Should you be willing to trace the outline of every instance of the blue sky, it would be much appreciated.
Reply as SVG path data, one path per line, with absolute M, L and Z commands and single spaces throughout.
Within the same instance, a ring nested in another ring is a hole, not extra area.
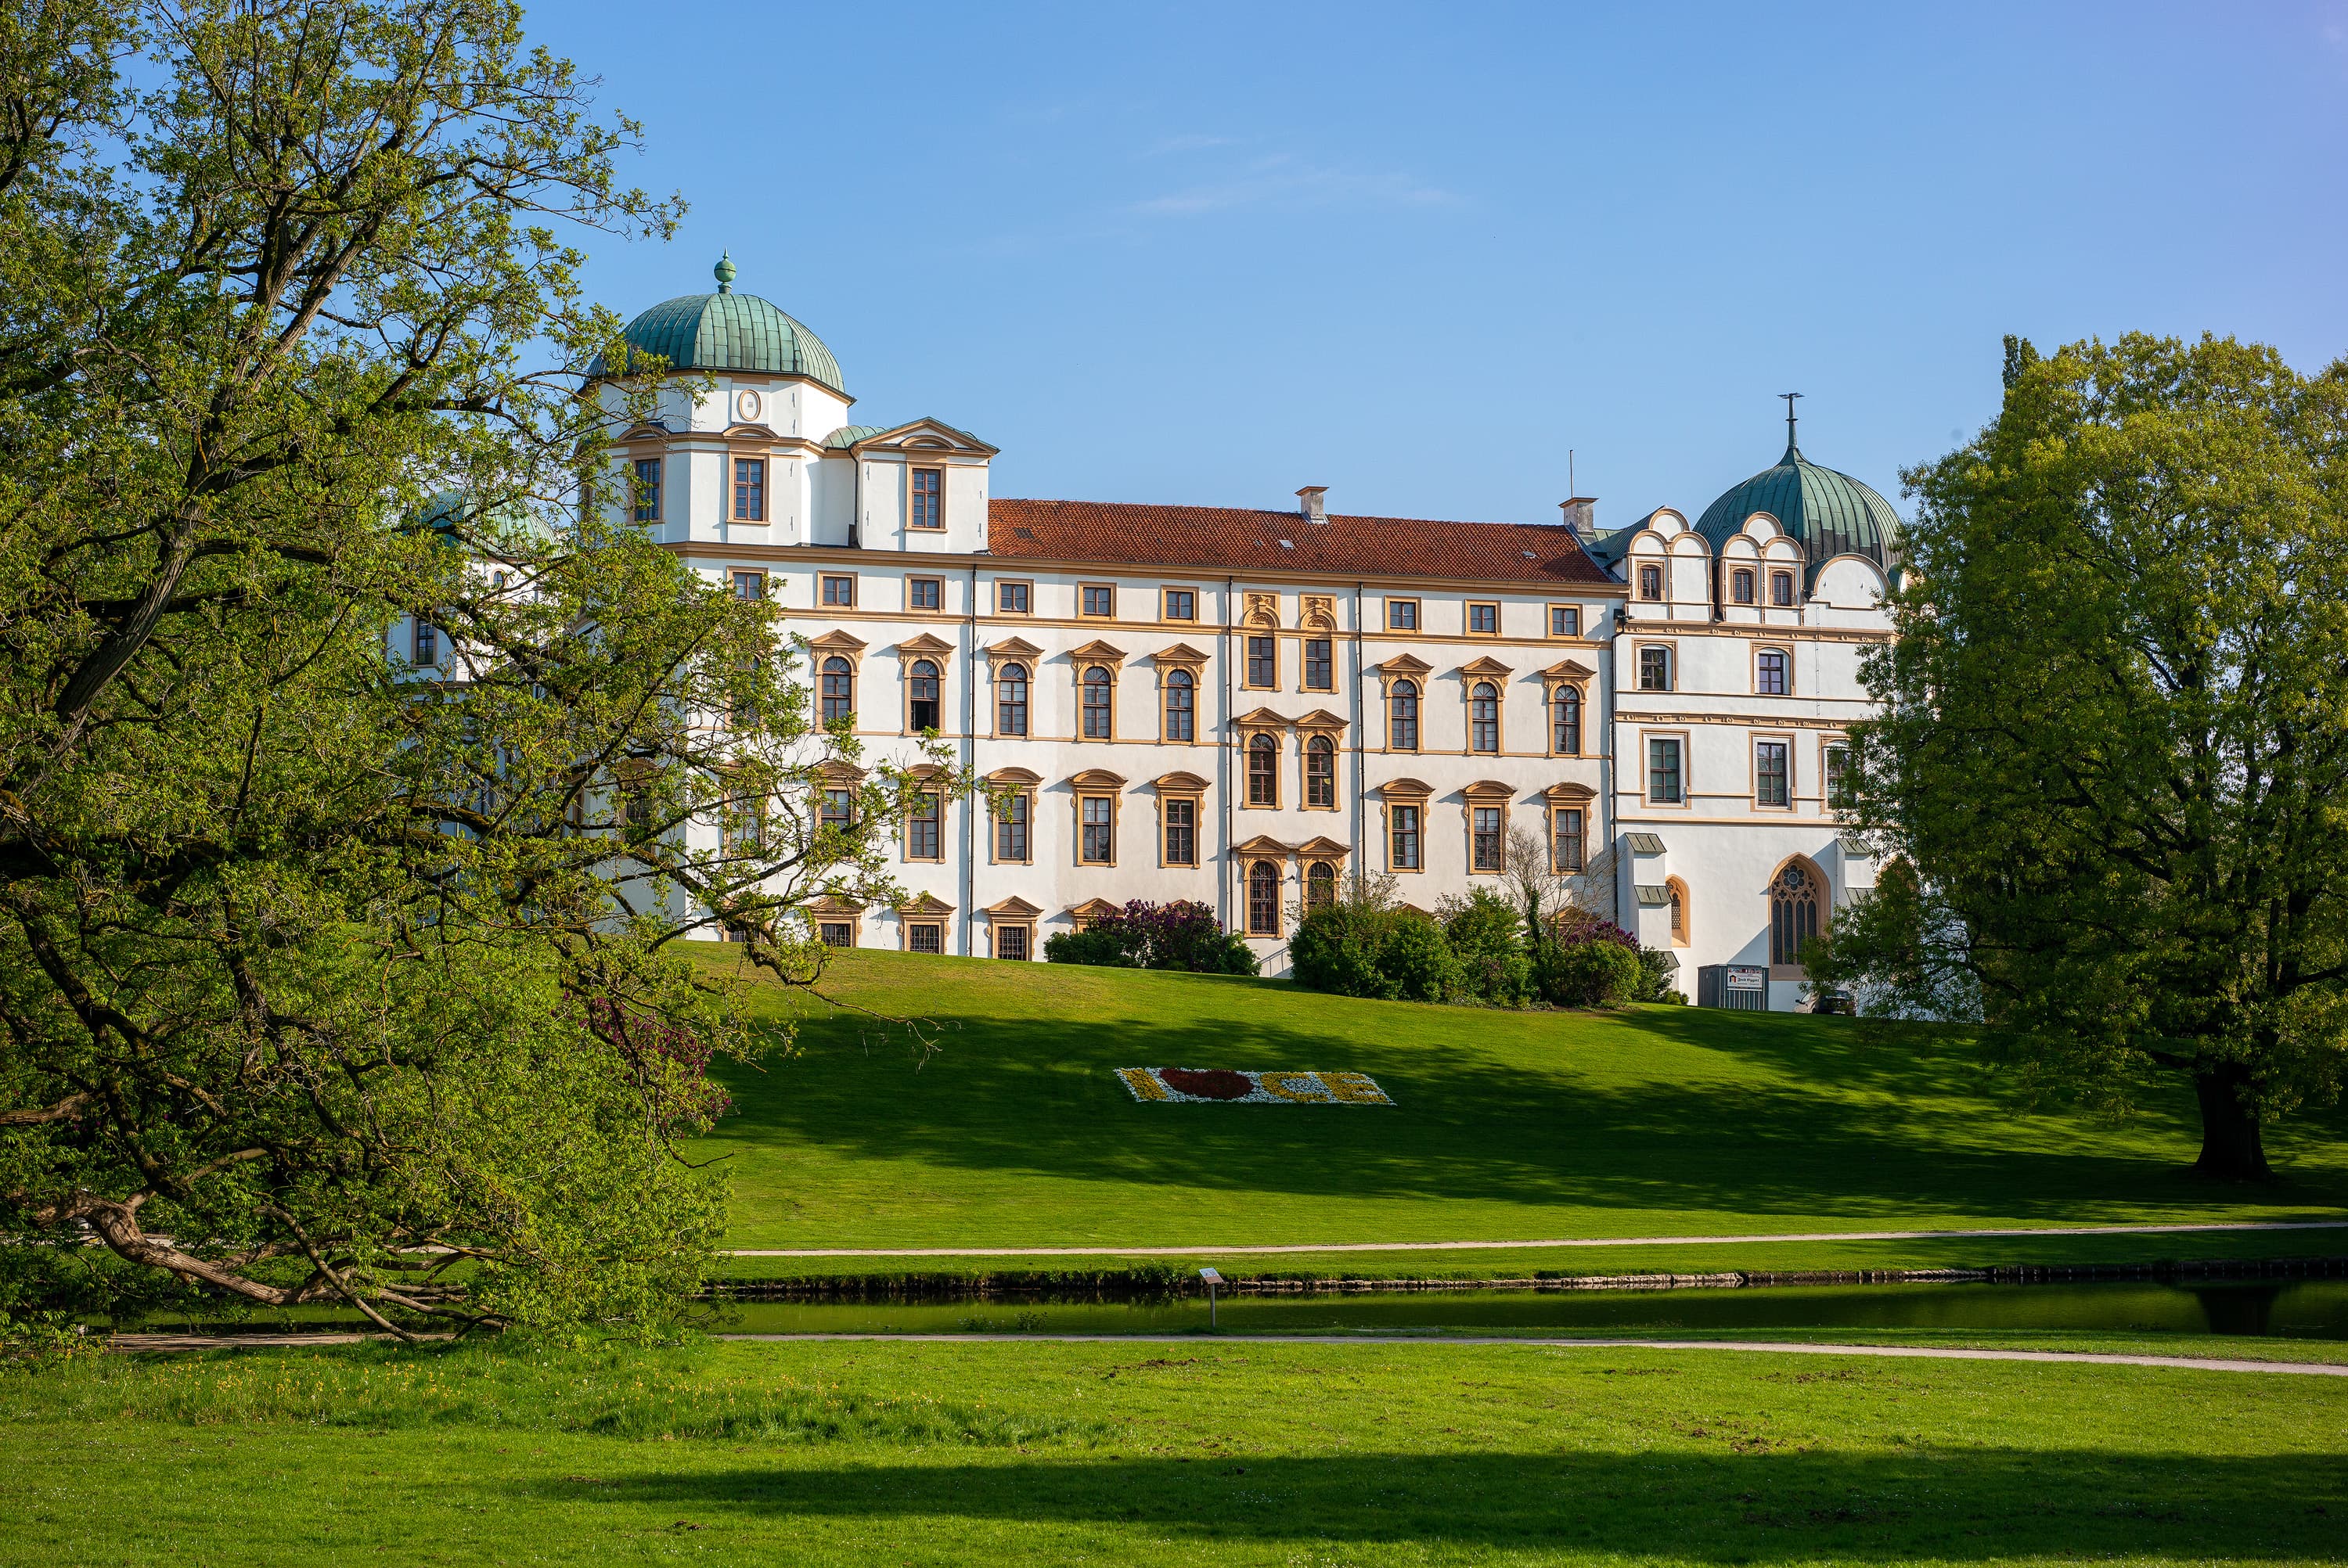
M 1782 391 L 1801 390 L 1805 454 L 1897 494 L 1899 470 L 1952 446 L 1993 414 L 2002 333 L 2055 343 L 2133 330 L 2260 339 L 2311 370 L 2348 350 L 2348 0 L 2219 5 L 1281 5 L 664 6 L 568 0 L 532 12 L 533 35 L 602 78 L 601 100 L 645 122 L 646 149 L 624 172 L 693 208 L 675 243 L 598 246 L 590 284 L 623 313 L 708 287 L 709 265 L 730 247 L 743 291 L 767 296 L 821 334 L 841 361 L 860 423 L 935 415 L 997 444 L 996 495 L 1286 507 L 1299 485 L 1327 484 L 1333 511 L 1547 521 L 1568 493 L 1568 451 L 1606 527 L 1668 504 L 1693 510 L 1781 450 Z

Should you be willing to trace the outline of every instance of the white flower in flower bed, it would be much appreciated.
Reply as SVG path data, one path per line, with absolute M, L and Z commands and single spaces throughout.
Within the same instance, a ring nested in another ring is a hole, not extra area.
M 1346 1071 L 1244 1071 L 1225 1069 L 1128 1068 L 1115 1071 L 1135 1100 L 1146 1102 L 1375 1105 L 1393 1105 L 1392 1100 L 1366 1074 Z

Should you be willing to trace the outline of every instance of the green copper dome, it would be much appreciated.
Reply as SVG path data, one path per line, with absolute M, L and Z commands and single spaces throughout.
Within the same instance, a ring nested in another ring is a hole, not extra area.
M 1869 558 L 1890 574 L 1900 562 L 1900 521 L 1891 504 L 1869 486 L 1845 474 L 1808 463 L 1790 439 L 1779 463 L 1730 488 L 1707 507 L 1695 528 L 1715 548 L 1738 531 L 1754 512 L 1767 512 L 1802 546 L 1811 572 L 1835 555 L 1854 554 Z
M 735 269 L 728 257 L 716 265 L 719 292 L 677 297 L 649 308 L 628 323 L 623 335 L 633 351 L 663 356 L 674 370 L 744 372 L 757 374 L 807 376 L 846 396 L 839 368 L 829 350 L 808 328 L 762 297 L 731 292 Z

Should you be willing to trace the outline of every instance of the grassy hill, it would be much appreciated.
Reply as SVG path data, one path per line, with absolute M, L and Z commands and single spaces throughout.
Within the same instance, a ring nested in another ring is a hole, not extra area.
M 1964 1050 L 1916 1030 L 1894 1045 L 1865 1045 L 1851 1020 L 1656 1007 L 1608 1015 L 1507 1012 L 1334 998 L 1270 982 L 856 951 L 840 956 L 824 986 L 844 1007 L 796 1002 L 802 1051 L 732 1080 L 740 1111 L 702 1153 L 730 1154 L 736 1176 L 732 1245 L 741 1247 L 935 1247 L 1248 1245 L 1697 1235 L 2348 1216 L 2348 1148 L 2338 1116 L 2286 1122 L 2272 1140 L 2282 1184 L 2255 1192 L 2209 1186 L 2186 1173 L 2198 1137 L 2185 1092 L 2124 1123 L 2019 1111 Z M 1127 1065 L 1361 1071 L 1377 1079 L 1394 1107 L 1138 1103 L 1113 1075 Z M 939 1049 L 929 1055 L 858 1009 L 929 1020 Z M 2137 1245 L 2135 1256 L 2188 1255 L 2190 1246 Z M 1579 1268 L 1630 1266 L 1622 1255 L 1583 1254 Z M 777 987 L 760 993 L 777 1013 L 795 1004 Z M 2340 1234 L 2317 1233 L 2322 1250 L 2348 1250 Z

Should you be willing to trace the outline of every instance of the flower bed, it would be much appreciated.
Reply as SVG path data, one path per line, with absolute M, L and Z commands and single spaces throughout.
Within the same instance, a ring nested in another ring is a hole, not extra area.
M 1134 1099 L 1144 1102 L 1375 1105 L 1393 1105 L 1392 1100 L 1365 1074 L 1344 1071 L 1243 1071 L 1225 1069 L 1128 1068 L 1115 1071 Z

